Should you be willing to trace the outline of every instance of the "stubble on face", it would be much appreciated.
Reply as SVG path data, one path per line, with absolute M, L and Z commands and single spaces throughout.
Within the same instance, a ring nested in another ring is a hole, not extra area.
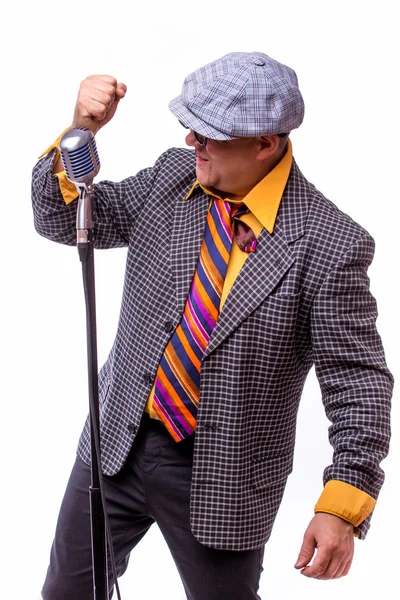
M 208 187 L 213 187 L 212 180 L 212 166 L 210 161 L 206 161 L 202 165 L 196 164 L 196 176 L 198 180 L 203 186 Z

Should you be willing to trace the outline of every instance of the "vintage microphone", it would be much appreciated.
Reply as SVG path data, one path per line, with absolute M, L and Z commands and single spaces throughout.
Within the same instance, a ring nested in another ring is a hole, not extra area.
M 78 204 L 76 225 L 77 233 L 77 246 L 80 253 L 81 261 L 83 262 L 81 254 L 88 251 L 93 227 L 92 215 L 93 180 L 100 170 L 100 163 L 97 151 L 94 135 L 90 130 L 83 128 L 75 128 L 67 131 L 61 138 L 59 148 L 64 168 L 68 179 L 75 184 L 80 194 Z
M 67 178 L 77 186 L 79 196 L 76 221 L 78 253 L 81 261 L 86 304 L 87 342 L 91 448 L 91 470 L 90 503 L 94 600 L 108 600 L 108 578 L 107 539 L 118 597 L 120 598 L 116 574 L 115 563 L 102 483 L 100 445 L 97 346 L 95 294 L 92 200 L 94 190 L 93 179 L 99 173 L 100 165 L 94 135 L 90 130 L 83 128 L 73 128 L 64 133 L 58 145 Z

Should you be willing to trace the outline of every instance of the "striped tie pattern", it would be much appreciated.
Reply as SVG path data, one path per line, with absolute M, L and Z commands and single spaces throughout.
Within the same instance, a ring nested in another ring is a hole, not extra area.
M 233 219 L 248 210 L 243 204 L 234 204 L 218 199 L 212 199 L 208 213 L 198 263 L 181 321 L 167 345 L 158 367 L 155 384 L 153 408 L 175 441 L 183 440 L 195 431 L 199 396 L 201 360 L 209 341 L 219 315 L 220 300 L 226 274 L 233 239 Z M 256 244 L 250 244 L 246 251 L 254 251 Z

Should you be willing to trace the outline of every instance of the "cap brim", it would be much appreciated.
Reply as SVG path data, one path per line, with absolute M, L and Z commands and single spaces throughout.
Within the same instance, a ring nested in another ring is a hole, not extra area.
M 169 108 L 174 115 L 183 125 L 196 132 L 210 139 L 218 140 L 222 141 L 236 139 L 232 136 L 230 136 L 212 127 L 197 117 L 183 104 L 181 96 L 178 96 L 169 103 Z

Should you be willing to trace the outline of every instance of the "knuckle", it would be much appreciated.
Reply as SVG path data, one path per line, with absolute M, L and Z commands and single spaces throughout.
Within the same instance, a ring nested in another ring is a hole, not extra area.
M 115 96 L 115 92 L 114 88 L 110 88 L 105 91 L 105 96 L 106 102 L 109 106 L 114 100 Z
M 103 82 L 110 85 L 115 88 L 117 84 L 117 79 L 114 77 L 110 75 L 103 75 L 98 77 L 101 79 L 102 79 Z
M 316 570 L 314 570 L 310 571 L 309 576 L 310 577 L 317 579 L 319 579 L 322 577 L 323 571 L 324 570 L 318 569 Z
M 107 111 L 106 107 L 102 106 L 104 107 L 100 107 L 93 111 L 93 115 L 97 118 L 101 119 L 105 117 L 107 112 Z
M 337 540 L 333 539 L 330 539 L 326 541 L 325 547 L 326 551 L 331 554 L 331 553 L 335 552 L 339 547 L 339 544 Z
M 344 573 L 340 573 L 338 574 L 334 574 L 336 575 L 332 576 L 332 579 L 338 579 L 342 577 L 343 577 Z
M 97 79 L 97 76 L 95 75 L 90 75 L 84 79 L 81 84 L 81 87 L 92 87 Z

